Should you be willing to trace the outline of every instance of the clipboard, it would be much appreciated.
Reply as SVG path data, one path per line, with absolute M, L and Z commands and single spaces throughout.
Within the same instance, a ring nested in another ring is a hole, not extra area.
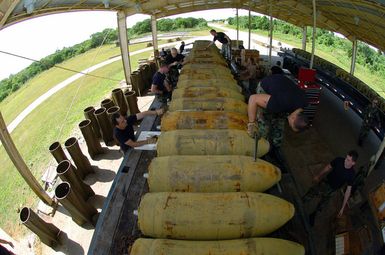
M 159 137 L 161 133 L 160 131 L 141 131 L 141 132 L 137 140 L 137 141 L 141 141 L 146 140 L 151 137 L 156 136 L 158 136 Z M 156 150 L 157 148 L 156 144 L 146 144 L 138 147 L 134 147 L 135 150 Z

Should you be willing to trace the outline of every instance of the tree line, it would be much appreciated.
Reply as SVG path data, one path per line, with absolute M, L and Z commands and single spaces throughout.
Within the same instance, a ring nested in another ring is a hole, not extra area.
M 186 18 L 179 18 L 173 19 L 165 18 L 157 21 L 157 30 L 167 32 L 176 30 L 196 28 L 198 29 L 207 28 L 207 21 L 202 18 L 195 18 L 190 17 Z M 147 19 L 136 23 L 132 28 L 128 29 L 128 33 L 129 37 L 133 37 L 142 34 L 151 32 L 151 19 Z
M 382 53 L 371 48 L 366 44 L 358 41 L 356 62 L 368 68 L 373 73 L 377 73 L 385 78 L 385 58 Z M 352 56 L 352 43 L 348 40 L 336 36 L 331 32 L 327 30 L 317 28 L 316 33 L 316 43 L 325 46 L 336 49 L 340 49 L 347 54 L 348 58 Z M 280 20 L 274 19 L 273 24 L 274 31 L 277 31 L 283 34 L 289 34 L 300 39 L 302 38 L 302 28 Z M 250 28 L 253 30 L 269 31 L 269 26 L 270 22 L 268 17 L 264 16 L 251 16 Z M 249 28 L 249 16 L 239 16 L 239 27 L 245 29 Z M 231 17 L 227 19 L 229 25 L 236 26 L 236 17 Z M 311 41 L 312 34 L 311 29 L 308 29 L 307 34 L 307 41 Z
M 98 47 L 104 44 L 109 44 L 116 43 L 118 39 L 118 33 L 117 29 L 107 28 L 100 32 L 92 34 L 89 39 L 73 46 L 64 48 L 56 51 L 56 52 L 43 58 L 39 62 L 34 62 L 29 66 L 16 74 L 12 74 L 7 78 L 0 81 L 0 102 L 12 93 L 16 91 L 26 83 L 26 82 L 40 73 L 51 68 L 56 65 L 61 63 L 64 61 L 86 52 L 91 49 Z M 197 28 L 203 28 L 207 27 L 207 23 L 205 19 L 187 18 L 177 18 L 175 19 L 162 19 L 157 22 L 157 29 L 160 31 L 172 31 L 180 29 Z M 127 28 L 127 33 L 130 38 L 146 33 L 151 32 L 151 22 L 149 18 L 145 20 L 137 23 L 131 28 Z

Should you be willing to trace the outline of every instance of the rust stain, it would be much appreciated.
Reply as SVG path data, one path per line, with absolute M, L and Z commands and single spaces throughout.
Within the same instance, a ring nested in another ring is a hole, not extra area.
M 170 221 L 167 221 L 165 222 L 166 226 L 166 231 L 170 233 L 172 236 L 172 232 L 175 225 L 176 227 L 176 224 Z
M 248 193 L 243 193 L 243 195 L 241 195 L 241 198 L 246 198 L 247 200 L 248 206 L 250 209 L 250 205 L 249 196 L 246 194 Z
M 238 181 L 235 185 L 235 189 L 238 193 L 240 190 L 240 184 Z
M 229 137 L 228 139 L 229 139 L 230 146 L 233 150 L 235 144 L 234 141 L 234 137 Z
M 165 205 L 163 208 L 164 209 L 165 209 L 169 206 L 168 205 L 169 200 L 178 198 L 176 197 L 172 197 L 170 194 L 167 198 Z

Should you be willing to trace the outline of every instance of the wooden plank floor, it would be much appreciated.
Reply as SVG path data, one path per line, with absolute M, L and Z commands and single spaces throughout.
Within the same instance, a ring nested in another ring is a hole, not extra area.
M 152 151 L 129 150 L 126 154 L 123 160 L 120 168 L 116 176 L 102 210 L 87 254 L 128 254 L 126 249 L 132 240 L 131 234 L 136 228 L 136 216 L 133 215 L 133 211 L 137 209 L 142 193 L 145 192 L 145 179 L 142 175 L 147 171 L 147 167 L 152 158 L 155 157 L 156 152 Z M 156 126 L 160 124 L 160 118 L 156 116 L 146 116 L 140 124 L 140 127 L 135 136 L 138 137 L 141 131 L 145 131 L 156 130 Z M 155 99 L 149 109 L 156 109 L 161 107 L 161 103 Z

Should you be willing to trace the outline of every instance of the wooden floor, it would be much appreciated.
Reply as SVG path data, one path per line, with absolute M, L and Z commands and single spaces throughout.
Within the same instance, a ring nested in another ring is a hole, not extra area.
M 129 254 L 128 249 L 130 246 L 139 235 L 139 231 L 137 228 L 137 216 L 134 215 L 134 211 L 138 208 L 141 197 L 147 190 L 146 179 L 142 176 L 147 170 L 149 164 L 156 154 L 156 151 L 151 151 L 129 150 L 126 154 L 104 205 L 95 230 L 88 253 L 89 254 Z M 160 123 L 160 119 L 155 116 L 146 116 L 141 123 L 136 135 L 137 138 L 141 131 L 155 130 Z M 151 105 L 150 109 L 155 109 L 160 108 L 161 103 L 156 100 Z

